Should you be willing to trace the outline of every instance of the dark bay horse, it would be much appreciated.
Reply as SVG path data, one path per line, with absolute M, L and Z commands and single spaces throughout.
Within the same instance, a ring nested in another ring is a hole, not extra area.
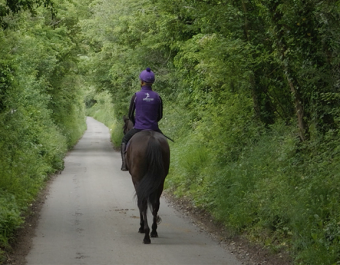
M 126 163 L 136 191 L 137 202 L 140 213 L 140 225 L 139 232 L 145 234 L 143 241 L 146 245 L 151 243 L 150 234 L 150 229 L 148 225 L 147 214 L 148 207 L 152 210 L 153 219 L 151 237 L 158 237 L 157 228 L 157 223 L 159 219 L 158 212 L 160 205 L 160 197 L 163 191 L 164 182 L 169 170 L 170 160 L 170 149 L 167 140 L 163 134 L 149 130 L 144 130 L 135 134 L 130 140 L 127 148 L 126 157 Z M 126 120 L 125 123 L 130 121 Z

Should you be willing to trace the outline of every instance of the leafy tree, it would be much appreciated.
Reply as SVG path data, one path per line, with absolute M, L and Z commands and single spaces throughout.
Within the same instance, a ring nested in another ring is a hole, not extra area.
M 52 15 L 53 16 L 54 16 L 56 11 L 54 7 L 54 2 L 50 0 L 6 0 L 5 4 L 1 3 L 0 4 L 0 26 L 6 28 L 8 25 L 6 21 L 6 16 L 10 15 L 12 13 L 17 13 L 21 11 L 29 10 L 32 15 L 33 13 L 33 15 L 37 13 L 36 9 L 40 6 L 43 6 L 49 9 Z
M 63 158 L 68 148 L 74 145 L 81 135 L 85 128 L 85 124 L 83 104 L 83 82 L 78 70 L 78 55 L 81 49 L 77 34 L 79 34 L 78 19 L 87 15 L 87 7 L 83 7 L 81 3 L 57 2 L 58 15 L 51 17 L 50 10 L 38 6 L 48 1 L 6 1 L 7 10 L 14 9 L 6 15 L 1 16 L 4 27 L 0 29 L 0 91 L 0 200 L 0 261 L 3 261 L 2 250 L 8 247 L 14 231 L 22 224 L 24 213 L 43 185 L 49 175 L 63 168 Z

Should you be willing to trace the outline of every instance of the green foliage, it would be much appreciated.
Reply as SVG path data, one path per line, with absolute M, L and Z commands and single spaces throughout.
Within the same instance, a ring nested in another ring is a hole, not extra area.
M 84 62 L 84 69 L 87 70 L 89 81 L 98 92 L 105 90 L 109 92 L 113 100 L 116 119 L 120 120 L 122 116 L 127 114 L 130 99 L 133 93 L 139 90 L 140 84 L 138 77 L 140 72 L 147 67 L 151 67 L 154 71 L 163 72 L 163 74 L 157 76 L 158 83 L 153 87 L 160 93 L 168 87 L 168 81 L 161 76 L 166 76 L 169 72 L 166 66 L 166 56 L 161 53 L 155 46 L 155 42 L 150 41 L 149 38 L 153 38 L 155 30 L 159 31 L 153 22 L 157 16 L 150 1 L 138 1 L 131 0 L 127 1 L 116 1 L 113 3 L 110 1 L 95 1 L 91 4 L 92 14 L 91 19 L 82 21 L 81 24 L 83 31 L 84 41 L 88 46 L 89 51 Z
M 6 2 L 4 3 L 0 3 L 0 27 L 2 27 L 6 28 L 8 25 L 6 21 L 6 16 L 7 16 L 13 13 L 17 13 L 23 10 L 29 10 L 32 15 L 36 15 L 37 13 L 37 8 L 42 5 L 50 10 L 52 16 L 55 15 L 56 10 L 54 8 L 54 2 L 50 0 L 6 0 Z
M 331 147 L 327 145 L 301 145 L 295 135 L 291 133 L 291 129 L 283 125 L 277 125 L 266 132 L 264 130 L 258 141 L 248 144 L 241 152 L 238 159 L 221 166 L 213 157 L 213 152 L 198 143 L 195 135 L 171 146 L 172 154 L 171 160 L 172 164 L 170 175 L 167 180 L 167 188 L 174 189 L 174 193 L 179 196 L 189 196 L 195 205 L 209 210 L 215 217 L 237 233 L 247 233 L 250 239 L 257 242 L 261 242 L 273 251 L 284 250 L 290 250 L 295 257 L 298 264 L 335 264 L 338 259 L 339 247 L 339 167 L 339 145 Z
M 15 203 L 16 201 L 14 196 L 9 194 L 4 194 L 2 191 L 0 194 L 0 242 L 1 246 L 6 246 L 10 245 L 8 241 L 12 234 L 13 229 L 18 228 L 23 222 L 23 221 L 20 215 L 20 207 Z M 1 252 L 0 255 L 1 257 Z M 1 258 L 0 261 L 1 263 Z
M 161 93 L 164 100 L 165 111 L 160 126 L 164 133 L 175 139 L 175 143 L 171 143 L 171 167 L 166 186 L 179 196 L 189 196 L 197 206 L 204 207 L 237 233 L 248 233 L 249 238 L 273 249 L 287 248 L 298 264 L 335 264 L 339 257 L 339 210 L 336 202 L 338 197 L 339 125 L 339 42 L 339 1 L 191 1 L 138 1 L 131 0 L 112 3 L 108 1 L 92 2 L 92 19 L 81 21 L 87 52 L 84 62 L 84 68 L 88 73 L 88 81 L 98 91 L 107 90 L 110 94 L 110 103 L 98 103 L 103 94 L 89 97 L 86 101 L 90 105 L 97 102 L 90 110 L 91 114 L 104 112 L 117 119 L 113 136 L 119 141 L 121 137 L 120 121 L 122 115 L 126 114 L 130 97 L 138 88 L 138 73 L 148 65 L 156 72 L 155 90 Z
M 77 139 L 84 127 L 82 102 L 85 98 L 86 114 L 94 117 L 110 127 L 113 145 L 119 146 L 122 138 L 122 116 L 127 114 L 130 97 L 139 89 L 138 76 L 141 70 L 151 67 L 156 74 L 156 82 L 153 88 L 161 94 L 165 108 L 160 127 L 164 133 L 175 140 L 171 145 L 171 169 L 165 185 L 177 195 L 190 197 L 195 205 L 205 208 L 236 233 L 246 233 L 250 239 L 258 242 L 274 250 L 287 249 L 295 259 L 296 264 L 335 264 L 339 259 L 339 145 L 340 99 L 339 51 L 339 1 L 323 1 L 319 0 L 293 1 L 260 0 L 250 1 L 136 0 L 105 1 L 59 2 L 58 13 L 51 17 L 46 10 L 36 9 L 41 15 L 34 18 L 24 11 L 17 16 L 9 15 L 3 18 L 6 23 L 7 31 L 0 31 L 0 54 L 0 150 L 7 150 L 0 157 L 0 164 L 6 174 L 0 175 L 6 199 L 19 189 L 13 209 L 24 207 L 48 173 L 62 166 L 62 155 Z
M 23 222 L 25 212 L 43 186 L 47 177 L 57 171 L 63 169 L 63 159 L 67 150 L 74 145 L 84 131 L 86 126 L 84 117 L 83 96 L 83 79 L 78 72 L 77 62 L 79 53 L 78 40 L 74 34 L 77 28 L 77 20 L 63 19 L 57 16 L 51 19 L 49 12 L 35 6 L 34 11 L 37 16 L 33 17 L 31 12 L 20 12 L 1 17 L 6 23 L 6 28 L 0 30 L 0 102 L 0 249 L 0 257 L 3 253 L 3 249 L 8 247 L 14 232 Z M 40 1 L 22 1 L 15 7 L 23 10 L 29 9 L 28 4 L 48 3 Z M 60 1 L 60 10 L 70 8 L 70 5 L 65 5 Z M 56 24 L 54 19 L 59 19 Z
M 110 129 L 111 139 L 112 142 L 115 147 L 120 147 L 122 138 L 123 138 L 123 134 L 122 127 L 123 117 L 117 121 L 116 117 L 113 104 L 110 95 L 106 92 L 95 94 L 93 90 L 89 90 L 85 98 L 85 102 L 87 106 L 86 113 L 87 116 L 90 116 L 103 123 Z
M 81 22 L 87 54 L 83 58 L 84 71 L 87 71 L 87 81 L 98 91 L 107 91 L 110 95 L 103 93 L 94 96 L 93 90 L 86 98 L 89 114 L 112 126 L 114 142 L 120 143 L 121 133 L 121 116 L 127 113 L 127 109 L 132 93 L 138 89 L 138 73 L 148 65 L 156 72 L 155 90 L 161 93 L 165 105 L 164 118 L 159 125 L 164 133 L 175 139 L 175 143 L 171 143 L 171 169 L 165 185 L 179 196 L 189 196 L 196 205 L 207 209 L 234 231 L 247 234 L 251 238 L 273 249 L 287 248 L 296 259 L 297 264 L 333 264 L 339 259 L 338 212 L 337 199 L 338 193 L 339 127 L 338 62 L 340 47 L 338 42 L 339 10 L 338 1 L 216 1 L 140 1 L 131 0 L 127 1 L 96 1 L 91 4 L 92 17 Z
M 193 193 L 199 193 L 201 184 L 204 180 L 204 173 L 202 171 L 208 164 L 211 159 L 209 159 L 209 154 L 204 146 L 200 146 L 198 149 L 197 146 L 192 140 L 188 139 L 183 140 L 178 144 L 182 147 L 180 149 L 177 144 L 171 146 L 172 153 L 171 160 L 172 166 L 170 171 L 174 172 L 169 174 L 174 177 L 167 179 L 166 187 L 173 189 L 174 193 L 179 196 L 183 196 L 186 192 Z

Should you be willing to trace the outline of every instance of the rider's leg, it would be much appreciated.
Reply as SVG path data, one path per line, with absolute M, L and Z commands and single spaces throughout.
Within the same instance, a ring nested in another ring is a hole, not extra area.
M 122 140 L 121 149 L 122 164 L 121 169 L 122 171 L 126 171 L 128 170 L 126 166 L 125 156 L 126 146 L 128 142 L 132 137 L 135 133 L 139 132 L 141 130 L 135 129 L 133 128 L 125 134 Z
M 125 159 L 125 153 L 126 143 L 122 142 L 121 147 L 121 153 L 122 163 L 121 170 L 123 171 L 127 171 Z

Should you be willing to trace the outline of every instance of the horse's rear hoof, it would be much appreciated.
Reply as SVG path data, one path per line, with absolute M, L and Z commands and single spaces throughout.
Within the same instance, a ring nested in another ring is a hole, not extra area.
M 145 239 L 144 237 L 143 242 L 145 244 L 151 244 L 151 240 L 149 239 Z
M 154 237 L 158 237 L 158 233 L 156 232 L 151 232 L 151 237 L 156 238 Z
M 139 228 L 138 234 L 139 233 L 145 233 L 144 229 L 143 228 Z

